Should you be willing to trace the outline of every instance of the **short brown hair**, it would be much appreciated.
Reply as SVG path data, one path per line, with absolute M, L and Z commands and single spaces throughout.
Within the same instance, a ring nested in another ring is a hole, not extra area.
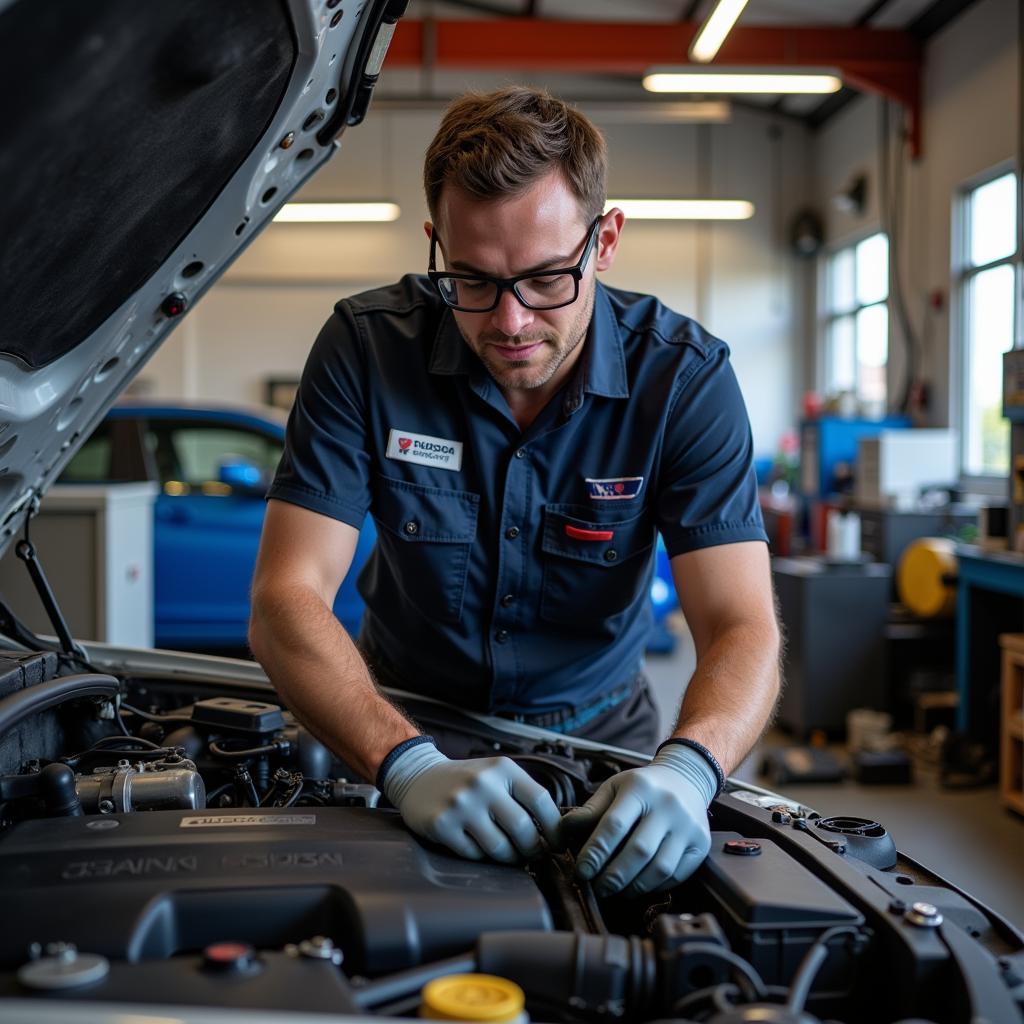
M 519 195 L 553 169 L 559 168 L 579 202 L 586 222 L 602 214 L 606 200 L 607 149 L 602 134 L 586 116 L 546 91 L 525 86 L 512 86 L 488 93 L 469 92 L 450 103 L 425 157 L 424 184 L 430 216 L 436 221 L 441 193 L 445 183 L 459 188 L 475 198 L 486 200 Z

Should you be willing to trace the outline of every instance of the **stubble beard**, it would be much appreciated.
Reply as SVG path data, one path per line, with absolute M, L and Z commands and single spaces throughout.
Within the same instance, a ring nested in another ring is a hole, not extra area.
M 594 295 L 592 284 L 563 341 L 556 331 L 544 331 L 534 335 L 521 335 L 509 336 L 489 331 L 471 340 L 460 323 L 458 327 L 465 341 L 478 356 L 491 376 L 503 391 L 528 391 L 540 388 L 548 383 L 585 338 L 592 315 Z M 540 341 L 554 346 L 540 365 L 534 365 L 531 359 L 509 361 L 490 354 L 491 344 L 528 346 Z M 532 366 L 532 372 L 524 373 Z

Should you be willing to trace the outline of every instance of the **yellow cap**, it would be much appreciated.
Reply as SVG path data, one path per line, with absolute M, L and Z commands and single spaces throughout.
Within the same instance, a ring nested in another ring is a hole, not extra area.
M 450 1020 L 476 1022 L 508 1022 L 517 1020 L 523 1012 L 525 1001 L 524 992 L 518 985 L 501 977 L 476 973 L 445 976 L 429 982 L 422 990 L 421 1018 L 437 1020 Z
M 897 575 L 897 586 L 901 601 L 914 613 L 923 617 L 947 616 L 953 613 L 956 599 L 956 585 L 949 579 L 956 576 L 957 560 L 953 541 L 940 538 L 923 538 L 909 545 L 901 558 Z

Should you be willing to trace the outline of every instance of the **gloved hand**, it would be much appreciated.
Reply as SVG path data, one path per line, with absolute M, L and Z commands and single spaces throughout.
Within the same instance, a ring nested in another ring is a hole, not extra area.
M 503 863 L 514 863 L 537 856 L 542 850 L 542 836 L 553 845 L 557 840 L 561 813 L 546 790 L 506 756 L 460 760 L 449 759 L 431 743 L 421 743 L 403 751 L 387 769 L 379 786 L 410 828 L 425 838 L 445 845 L 464 858 L 478 860 L 486 856 Z
M 574 833 L 591 832 L 576 858 L 578 876 L 594 880 L 595 892 L 602 897 L 623 890 L 635 894 L 674 886 L 690 875 L 710 851 L 710 832 L 706 811 L 717 789 L 718 779 L 708 763 L 695 751 L 679 744 L 663 747 L 648 765 L 625 771 L 607 779 L 585 805 L 568 813 L 562 820 L 562 838 L 567 839 Z

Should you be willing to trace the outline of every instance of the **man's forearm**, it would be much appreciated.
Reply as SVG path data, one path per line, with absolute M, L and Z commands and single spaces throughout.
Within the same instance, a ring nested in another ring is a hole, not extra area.
M 717 758 L 727 775 L 737 767 L 757 741 L 769 720 L 779 693 L 779 634 L 774 624 L 757 623 L 731 626 L 721 631 L 699 658 L 694 674 L 687 689 L 673 736 L 689 737 L 707 747 Z
M 374 781 L 380 762 L 395 745 L 420 731 L 376 689 L 366 665 L 353 642 L 319 595 L 303 585 L 275 587 L 272 593 L 254 594 L 250 639 L 251 648 L 285 702 L 308 729 L 367 780 Z

